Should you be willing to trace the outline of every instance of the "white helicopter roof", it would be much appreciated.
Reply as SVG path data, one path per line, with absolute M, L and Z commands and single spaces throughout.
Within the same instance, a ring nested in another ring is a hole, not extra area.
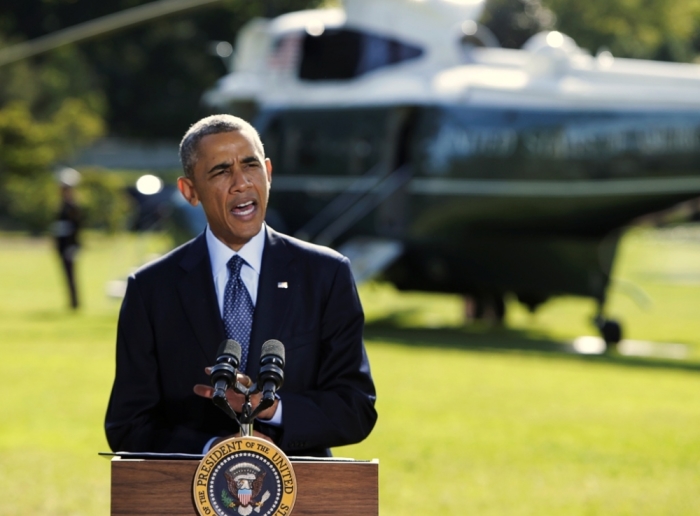
M 477 24 L 484 7 L 484 0 L 346 0 L 344 9 L 319 9 L 290 13 L 271 20 L 255 19 L 244 27 L 238 35 L 232 73 L 224 77 L 204 97 L 205 103 L 225 110 L 231 102 L 253 102 L 263 106 L 355 106 L 385 104 L 449 104 L 561 108 L 670 109 L 700 108 L 700 65 L 670 63 L 616 58 L 606 51 L 593 56 L 578 47 L 570 37 L 555 31 L 536 34 L 519 50 L 474 46 L 472 36 L 480 34 Z M 344 30 L 390 39 L 420 51 L 418 55 L 400 62 L 377 67 L 351 78 L 339 80 L 305 80 L 298 77 L 304 38 L 322 37 L 324 31 Z

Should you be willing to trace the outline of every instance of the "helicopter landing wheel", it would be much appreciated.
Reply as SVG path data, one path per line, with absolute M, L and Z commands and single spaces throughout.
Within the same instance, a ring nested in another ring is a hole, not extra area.
M 504 297 L 500 294 L 478 294 L 466 298 L 465 311 L 468 320 L 484 321 L 490 323 L 498 325 L 502 325 L 505 319 L 506 309 Z
M 597 324 L 600 334 L 606 344 L 606 348 L 608 351 L 613 350 L 622 339 L 622 329 L 621 325 L 618 321 L 611 319 L 602 319 Z

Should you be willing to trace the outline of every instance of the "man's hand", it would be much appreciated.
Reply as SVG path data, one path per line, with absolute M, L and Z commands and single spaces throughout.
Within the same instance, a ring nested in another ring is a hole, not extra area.
M 227 401 L 233 410 L 238 413 L 242 413 L 242 408 L 245 402 L 245 396 L 229 388 L 226 392 Z M 214 392 L 214 388 L 210 386 L 201 384 L 194 385 L 194 394 L 211 399 Z M 275 415 L 279 402 L 276 398 L 273 405 L 258 414 L 257 419 L 264 420 L 269 420 Z M 251 407 L 254 411 L 262 400 L 262 393 L 255 393 L 250 396 Z M 246 375 L 238 373 L 236 381 L 246 387 L 250 387 L 253 381 Z M 211 368 L 207 367 L 205 370 L 207 374 L 210 374 Z

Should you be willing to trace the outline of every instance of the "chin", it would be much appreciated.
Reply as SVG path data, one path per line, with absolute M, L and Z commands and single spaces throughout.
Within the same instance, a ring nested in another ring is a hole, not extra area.
M 235 239 L 241 240 L 245 240 L 246 242 L 258 234 L 262 226 L 262 220 L 261 222 L 249 223 L 242 227 L 241 226 L 230 228 L 230 232 L 231 236 Z

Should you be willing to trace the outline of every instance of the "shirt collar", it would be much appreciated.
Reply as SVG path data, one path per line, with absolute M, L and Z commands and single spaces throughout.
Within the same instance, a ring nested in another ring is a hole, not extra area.
M 236 254 L 240 255 L 251 268 L 253 268 L 259 276 L 261 268 L 262 256 L 265 243 L 265 224 L 263 223 L 260 231 L 237 252 L 232 250 L 215 236 L 207 224 L 205 232 L 205 236 L 210 258 L 212 272 L 215 277 L 225 269 L 229 260 Z

